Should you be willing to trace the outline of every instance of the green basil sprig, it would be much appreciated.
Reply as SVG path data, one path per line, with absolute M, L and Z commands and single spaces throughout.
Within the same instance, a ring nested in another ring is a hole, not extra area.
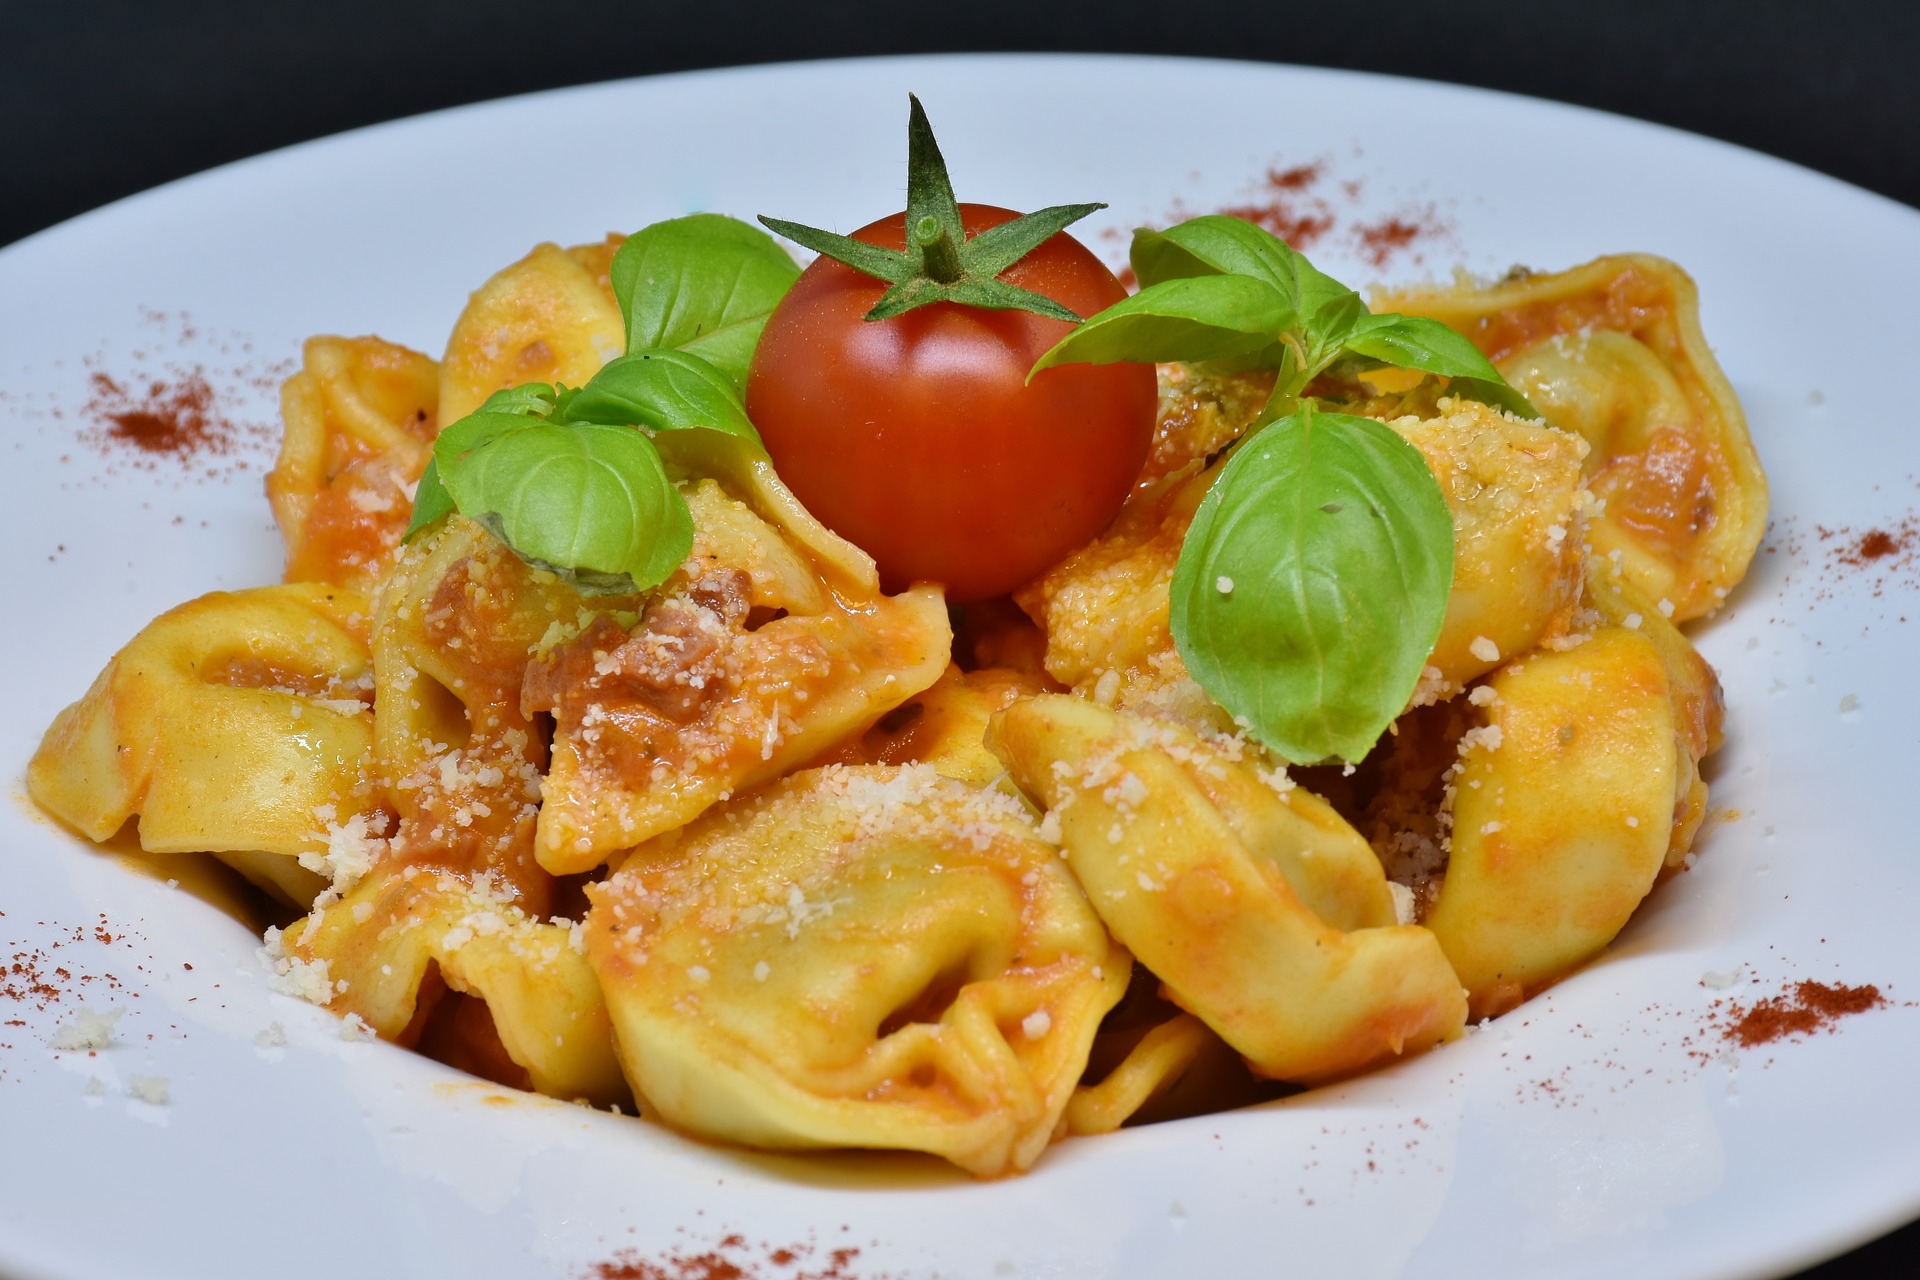
M 514 417 L 544 417 L 554 409 L 555 389 L 547 384 L 525 384 L 495 392 L 473 413 L 442 430 L 436 438 L 435 448 L 417 485 L 409 524 L 402 539 L 409 542 L 423 529 L 457 509 L 455 501 L 441 477 L 440 453 L 443 445 L 450 455 L 462 457 L 491 433 L 511 429 L 520 424 L 502 420 Z
M 1191 674 L 1223 708 L 1277 754 L 1296 763 L 1361 759 L 1407 703 L 1443 623 L 1453 572 L 1453 528 L 1448 508 L 1420 452 L 1377 420 L 1316 411 L 1310 403 L 1246 441 L 1227 461 L 1197 509 L 1171 582 L 1170 599 L 1172 636 Z
M 472 414 L 443 429 L 417 491 L 408 537 L 454 509 L 476 520 L 529 563 L 555 573 L 585 594 L 629 594 L 659 585 L 683 562 L 691 547 L 693 529 L 688 505 L 667 474 L 653 434 L 699 434 L 708 457 L 717 449 L 757 458 L 765 450 L 729 377 L 700 357 L 683 350 L 659 349 L 632 353 L 609 362 L 584 387 L 569 389 L 533 383 L 497 393 Z
M 456 507 L 476 520 L 529 563 L 559 575 L 584 594 L 627 594 L 659 584 L 683 562 L 692 545 L 693 525 L 686 503 L 667 476 L 658 452 L 643 433 L 626 426 L 591 423 L 561 423 L 529 417 L 511 429 L 489 430 L 478 444 L 443 467 L 445 483 Z
M 1256 427 L 1293 412 L 1310 380 L 1339 362 L 1357 371 L 1389 365 L 1443 375 L 1457 392 L 1532 419 L 1537 413 L 1466 338 L 1435 320 L 1391 313 L 1372 314 L 1356 291 L 1324 274 L 1273 234 L 1235 217 L 1209 214 L 1161 231 L 1135 231 L 1130 260 L 1142 287 L 1138 293 L 1086 320 L 1033 365 L 1033 374 L 1056 364 L 1230 360 L 1234 367 L 1276 370 L 1276 386 Z
M 770 314 L 800 274 L 800 268 L 765 230 L 725 215 L 699 213 L 654 224 L 629 237 L 615 253 L 610 266 L 610 283 L 626 323 L 628 353 L 674 348 L 700 356 L 738 387 L 744 385 L 753 350 Z
M 477 410 L 442 430 L 417 488 L 406 539 L 455 510 L 479 522 L 522 558 L 591 594 L 633 593 L 659 585 L 682 563 L 692 546 L 692 522 L 687 504 L 670 479 L 656 438 L 689 440 L 668 452 L 683 470 L 731 470 L 767 455 L 740 399 L 751 356 L 768 316 L 799 274 L 799 268 L 767 233 L 739 220 L 712 214 L 697 214 L 652 225 L 626 240 L 613 257 L 609 278 L 626 323 L 628 348 L 579 389 L 531 383 L 494 393 Z
M 1433 319 L 1370 311 L 1356 291 L 1327 275 L 1271 233 L 1231 216 L 1205 216 L 1162 231 L 1136 230 L 1130 254 L 1140 292 L 1086 320 L 1035 364 L 1187 361 L 1220 370 L 1272 369 L 1276 382 L 1267 403 L 1212 483 L 1187 534 L 1170 588 L 1171 627 L 1177 650 L 1200 686 L 1263 744 L 1294 763 L 1361 759 L 1406 706 L 1444 621 L 1453 568 L 1453 528 L 1444 497 L 1419 452 L 1380 421 L 1321 411 L 1302 395 L 1315 377 L 1332 368 L 1355 373 L 1388 365 L 1446 376 L 1451 390 L 1532 419 L 1538 414 L 1466 338 Z

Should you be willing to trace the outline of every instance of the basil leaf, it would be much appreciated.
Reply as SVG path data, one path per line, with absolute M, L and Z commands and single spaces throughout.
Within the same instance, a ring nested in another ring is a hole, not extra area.
M 1205 270 L 1260 278 L 1278 289 L 1299 315 L 1310 317 L 1331 299 L 1354 291 L 1316 268 L 1304 257 L 1266 229 L 1228 215 L 1205 215 L 1161 231 L 1136 230 L 1130 254 L 1136 276 L 1144 286 L 1165 279 L 1203 274 Z
M 643 426 L 655 431 L 706 430 L 736 437 L 760 449 L 762 444 L 733 382 L 707 360 L 688 352 L 662 348 L 634 353 L 611 360 L 584 386 L 566 398 L 564 421 Z
M 1159 231 L 1146 228 L 1135 229 L 1129 259 L 1143 287 L 1167 279 L 1218 273 L 1246 275 L 1261 279 L 1294 297 L 1295 259 L 1299 256 L 1279 238 L 1245 220 L 1225 215 L 1204 215 Z
M 452 466 L 481 443 L 496 435 L 516 430 L 554 408 L 557 393 L 547 384 L 531 383 L 494 392 L 473 413 L 444 428 L 435 439 L 434 450 L 415 490 L 413 511 L 402 541 L 410 542 L 419 531 L 456 509 L 456 504 L 442 477 L 442 457 Z
M 1299 397 L 1315 376 L 1340 359 L 1358 357 L 1449 376 L 1459 393 L 1531 418 L 1538 414 L 1464 337 L 1436 321 L 1399 315 L 1372 316 L 1358 293 L 1314 267 L 1305 257 L 1264 229 L 1232 216 L 1208 214 L 1161 231 L 1137 228 L 1129 256 L 1143 288 L 1132 298 L 1089 319 L 1037 362 L 1033 372 L 1057 363 L 1182 360 L 1206 364 L 1212 373 L 1274 368 L 1278 374 L 1269 404 L 1250 429 L 1255 431 L 1295 411 Z M 1228 281 L 1264 286 L 1266 293 L 1233 292 Z M 1255 330 L 1265 323 L 1264 340 L 1255 340 Z
M 483 407 L 443 429 L 434 442 L 434 459 L 439 465 L 441 480 L 445 481 L 451 468 L 457 467 L 463 458 L 494 437 L 517 432 L 541 420 L 523 413 L 487 410 Z
M 528 383 L 494 392 L 475 410 L 476 414 L 498 412 L 540 417 L 546 417 L 554 411 L 559 392 L 549 383 Z
M 702 213 L 653 224 L 626 240 L 613 257 L 609 280 L 626 321 L 628 352 L 660 348 L 684 349 L 703 356 L 737 384 L 743 386 L 753 350 L 770 313 L 798 277 L 800 268 L 767 232 L 744 222 L 718 214 Z
M 1345 333 L 1368 312 L 1356 292 L 1320 271 L 1278 237 L 1246 221 L 1226 215 L 1206 215 L 1161 231 L 1142 228 L 1135 231 L 1130 256 L 1136 275 L 1148 289 L 1178 280 L 1223 275 L 1257 280 L 1271 287 L 1293 312 L 1286 325 L 1298 346 L 1294 361 L 1284 361 L 1279 350 L 1264 352 L 1257 367 L 1242 357 L 1218 368 L 1289 367 L 1277 386 L 1275 403 L 1287 409 L 1310 378 L 1339 354 Z
M 1171 625 L 1176 646 L 1194 679 L 1259 741 L 1295 764 L 1361 759 L 1407 703 L 1444 621 L 1453 572 L 1452 521 L 1443 496 L 1421 455 L 1388 426 L 1370 419 L 1306 410 L 1277 422 L 1239 448 L 1223 468 L 1195 514 L 1170 586 Z
M 1269 283 L 1241 275 L 1210 275 L 1168 280 L 1146 288 L 1081 323 L 1035 363 L 1028 377 L 1059 363 L 1155 362 L 1181 360 L 1212 360 L 1260 352 L 1274 345 L 1275 335 L 1295 324 L 1295 318 L 1285 299 Z
M 402 537 L 402 543 L 409 542 L 424 528 L 455 510 L 455 504 L 440 478 L 436 459 L 431 456 L 416 487 L 410 521 Z
M 1443 375 L 1452 380 L 1452 386 L 1469 397 L 1500 407 L 1520 417 L 1536 419 L 1540 416 L 1524 395 L 1510 386 L 1486 357 L 1464 336 L 1439 321 L 1423 317 L 1387 313 L 1368 316 L 1356 324 L 1344 340 L 1345 349 L 1392 365 Z
M 588 423 L 565 425 L 517 417 L 514 429 L 478 433 L 476 442 L 445 449 L 445 434 L 435 448 L 445 484 L 460 511 L 478 521 L 529 563 L 552 572 L 587 594 L 631 593 L 659 585 L 683 562 L 692 545 L 693 524 L 686 503 L 664 472 L 659 455 L 644 433 L 628 427 Z
M 1355 290 L 1344 290 L 1327 296 L 1308 314 L 1304 327 L 1310 346 L 1329 358 L 1346 345 L 1345 341 L 1369 315 L 1366 305 Z

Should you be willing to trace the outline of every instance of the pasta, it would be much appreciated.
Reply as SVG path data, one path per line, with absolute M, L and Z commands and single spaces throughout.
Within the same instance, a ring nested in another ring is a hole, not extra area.
M 587 945 L 612 1005 L 622 1057 L 636 1088 L 670 1123 L 733 1140 L 776 1146 L 850 1145 L 926 1149 L 984 1177 L 1028 1168 L 1059 1127 L 1097 1026 L 1125 990 L 1131 963 L 1013 797 L 938 776 L 925 765 L 827 767 L 793 774 L 759 796 L 636 851 L 596 892 Z
M 1212 747 L 1179 727 L 1123 718 L 1090 702 L 1056 695 L 1021 701 L 997 717 L 988 739 L 1019 781 L 1059 814 L 1064 852 L 1103 921 L 1166 986 L 1173 1000 L 1202 1019 L 1265 1076 L 1307 1082 L 1351 1072 L 1457 1034 L 1466 1014 L 1460 988 L 1431 931 L 1397 924 L 1383 871 L 1364 841 L 1323 802 L 1261 777 L 1262 767 Z
M 1556 276 L 1519 272 L 1492 288 L 1405 292 L 1382 299 L 1387 306 L 1437 318 L 1467 333 L 1552 422 L 1583 435 L 1591 447 L 1584 466 L 1589 487 L 1604 504 L 1589 523 L 1592 546 L 1602 557 L 1618 557 L 1616 571 L 1637 594 L 1680 622 L 1710 614 L 1743 574 L 1765 531 L 1767 487 L 1740 406 L 1700 332 L 1696 286 L 1676 265 L 1650 255 L 1608 257 Z
M 1273 377 L 1162 365 L 1159 424 L 1141 477 L 1112 525 L 1007 598 L 951 609 L 935 584 L 886 592 L 872 558 L 813 519 L 763 457 L 691 432 L 657 437 L 669 480 L 692 520 L 691 550 L 659 586 L 594 594 L 456 511 L 407 536 L 438 431 L 520 383 L 582 384 L 626 347 L 610 239 L 570 249 L 542 244 L 473 293 L 440 361 L 375 338 L 314 337 L 282 394 L 286 436 L 267 490 L 287 548 L 286 582 L 192 600 L 148 624 L 49 729 L 27 773 L 38 804 L 96 842 L 134 823 L 143 849 L 218 857 L 284 906 L 265 948 L 277 985 L 466 1071 L 552 1096 L 627 1107 L 699 1136 L 774 1148 L 877 1147 L 931 1152 L 982 1178 L 1027 1171 L 1052 1141 L 1269 1097 L 1424 1052 L 1559 980 L 1603 951 L 1659 879 L 1684 867 L 1707 808 L 1700 763 L 1721 742 L 1721 690 L 1676 624 L 1711 612 L 1741 578 L 1764 524 L 1767 494 L 1737 403 L 1701 337 L 1692 282 L 1654 257 L 1611 257 L 1568 272 L 1397 294 L 1390 305 L 1459 327 L 1545 412 L 1537 422 L 1452 394 L 1443 379 L 1329 372 L 1313 394 L 1387 425 L 1427 463 L 1454 525 L 1452 592 L 1423 676 L 1389 736 L 1353 768 L 1289 767 L 1255 743 L 1189 674 L 1172 634 L 1170 587 L 1185 537 Z

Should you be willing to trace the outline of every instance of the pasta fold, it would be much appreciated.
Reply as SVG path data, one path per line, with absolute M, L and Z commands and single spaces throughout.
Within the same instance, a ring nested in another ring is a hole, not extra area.
M 385 575 L 410 518 L 413 489 L 424 470 L 438 426 L 438 366 L 430 358 L 379 338 L 318 337 L 306 341 L 302 368 L 281 387 L 284 433 L 277 461 L 265 484 L 287 551 L 286 580 L 342 583 L 372 590 Z
M 533 649 L 548 630 L 582 612 L 582 598 L 552 575 L 530 568 L 476 523 L 454 516 L 405 548 L 377 603 L 372 646 L 376 677 L 374 754 L 382 787 L 378 799 L 353 812 L 331 813 L 325 866 L 333 880 L 308 917 L 281 934 L 279 961 L 290 977 L 306 976 L 304 994 L 402 1044 L 453 1037 L 464 1066 L 559 1097 L 614 1101 L 624 1096 L 604 1005 L 570 920 L 550 918 L 563 892 L 532 856 L 546 750 L 545 734 L 519 710 L 518 694 Z M 461 1027 L 437 1027 L 434 1013 L 449 991 L 472 1001 Z
M 287 901 L 308 902 L 323 882 L 300 862 L 321 856 L 327 845 L 315 812 L 358 807 L 371 790 L 372 678 L 368 641 L 371 608 L 364 594 L 344 587 L 300 583 L 207 595 L 163 613 L 116 654 L 83 697 L 58 715 L 28 765 L 28 787 L 35 802 L 94 841 L 105 840 L 138 815 L 141 848 L 154 852 L 210 852 Z
M 1491 287 L 1420 289 L 1394 293 L 1377 300 L 1385 308 L 1439 319 L 1466 334 L 1552 423 L 1580 432 L 1592 447 L 1585 464 L 1589 487 L 1605 504 L 1592 523 L 1592 545 L 1602 556 L 1618 556 L 1627 583 L 1649 602 L 1669 601 L 1676 623 L 1711 613 L 1741 578 L 1764 532 L 1768 505 L 1766 481 L 1737 399 L 1701 333 L 1696 285 L 1676 264 L 1648 255 L 1622 255 L 1554 274 L 1519 273 Z
M 525 258 L 493 275 L 471 298 L 457 320 L 440 365 L 439 403 L 443 420 L 450 423 L 468 415 L 496 391 L 533 381 L 581 386 L 609 360 L 627 350 L 623 316 L 594 270 L 589 253 L 571 253 L 549 243 L 536 246 Z
M 1044 801 L 1059 826 L 1069 864 L 1114 936 L 1160 979 L 1169 998 L 1204 1021 L 1264 1076 L 1303 1082 L 1347 1074 L 1458 1034 L 1466 1012 L 1460 985 L 1431 932 L 1397 924 L 1391 894 L 1373 851 L 1327 805 L 1258 765 L 1179 727 L 1118 714 L 1072 696 L 1050 695 L 1018 702 L 995 717 L 988 741 L 1023 788 Z
M 1500 1013 L 1599 952 L 1615 936 L 1656 881 L 1673 837 L 1677 805 L 1684 806 L 1693 771 L 1678 734 L 1667 668 L 1655 643 L 1637 630 L 1608 625 L 1566 651 L 1533 653 L 1504 667 L 1486 682 L 1496 696 L 1477 711 L 1479 723 L 1461 738 L 1459 768 L 1453 780 L 1451 857 L 1436 899 L 1425 918 L 1467 988 L 1475 1017 Z
M 517 894 L 502 891 L 490 875 L 467 877 L 386 860 L 338 901 L 278 935 L 279 961 L 308 998 L 359 1018 L 379 1037 L 408 1046 L 456 1039 L 460 1065 L 494 1079 L 562 1099 L 584 1099 L 602 1106 L 628 1097 L 615 1055 L 606 1004 L 585 955 L 578 924 L 529 916 Z M 480 1026 L 435 1026 L 444 1008 L 485 1010 Z M 449 992 L 478 1003 L 461 1007 L 448 999 Z
M 646 602 L 636 624 L 628 625 L 605 614 L 545 651 L 529 668 L 520 696 L 525 713 L 551 712 L 555 723 L 554 750 L 539 820 L 538 852 L 542 865 L 557 875 L 587 870 L 614 853 L 685 824 L 732 793 L 763 784 L 830 750 L 939 678 L 948 663 L 951 635 L 940 591 L 925 586 L 888 598 L 873 587 L 856 595 L 852 572 L 820 565 L 750 505 L 709 480 L 682 487 L 694 516 L 695 542 L 687 563 Z
M 918 767 L 836 766 L 794 774 L 757 796 L 716 809 L 687 829 L 640 846 L 606 882 L 592 889 L 586 946 L 608 997 L 624 1066 L 642 1104 L 673 1125 L 707 1136 L 774 1147 L 863 1146 L 931 1151 L 984 1178 L 1025 1170 L 1057 1132 L 1099 1021 L 1125 991 L 1132 961 L 1108 936 L 1052 846 L 1038 840 L 1019 801 Z

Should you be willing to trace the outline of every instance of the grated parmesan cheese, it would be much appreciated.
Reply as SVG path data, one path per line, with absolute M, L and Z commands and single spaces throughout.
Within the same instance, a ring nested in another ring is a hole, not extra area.
M 131 1096 L 150 1105 L 161 1106 L 168 1105 L 170 1101 L 170 1081 L 166 1076 L 130 1074 L 128 1078 L 128 1091 Z
M 60 1051 L 101 1050 L 112 1045 L 115 1026 L 126 1010 L 122 1005 L 101 1013 L 82 1005 L 71 1020 L 58 1026 L 50 1042 L 51 1047 Z
M 1490 752 L 1498 750 L 1502 744 L 1503 734 L 1500 725 L 1494 724 L 1470 729 L 1461 735 L 1458 744 L 1459 754 L 1463 757 L 1472 750 L 1482 748 Z
M 334 993 L 333 985 L 328 973 L 328 962 L 324 959 L 310 961 L 288 955 L 285 950 L 282 931 L 276 927 L 269 927 L 263 937 L 263 946 L 256 952 L 269 971 L 268 984 L 276 992 L 323 1006 L 329 1003 Z

